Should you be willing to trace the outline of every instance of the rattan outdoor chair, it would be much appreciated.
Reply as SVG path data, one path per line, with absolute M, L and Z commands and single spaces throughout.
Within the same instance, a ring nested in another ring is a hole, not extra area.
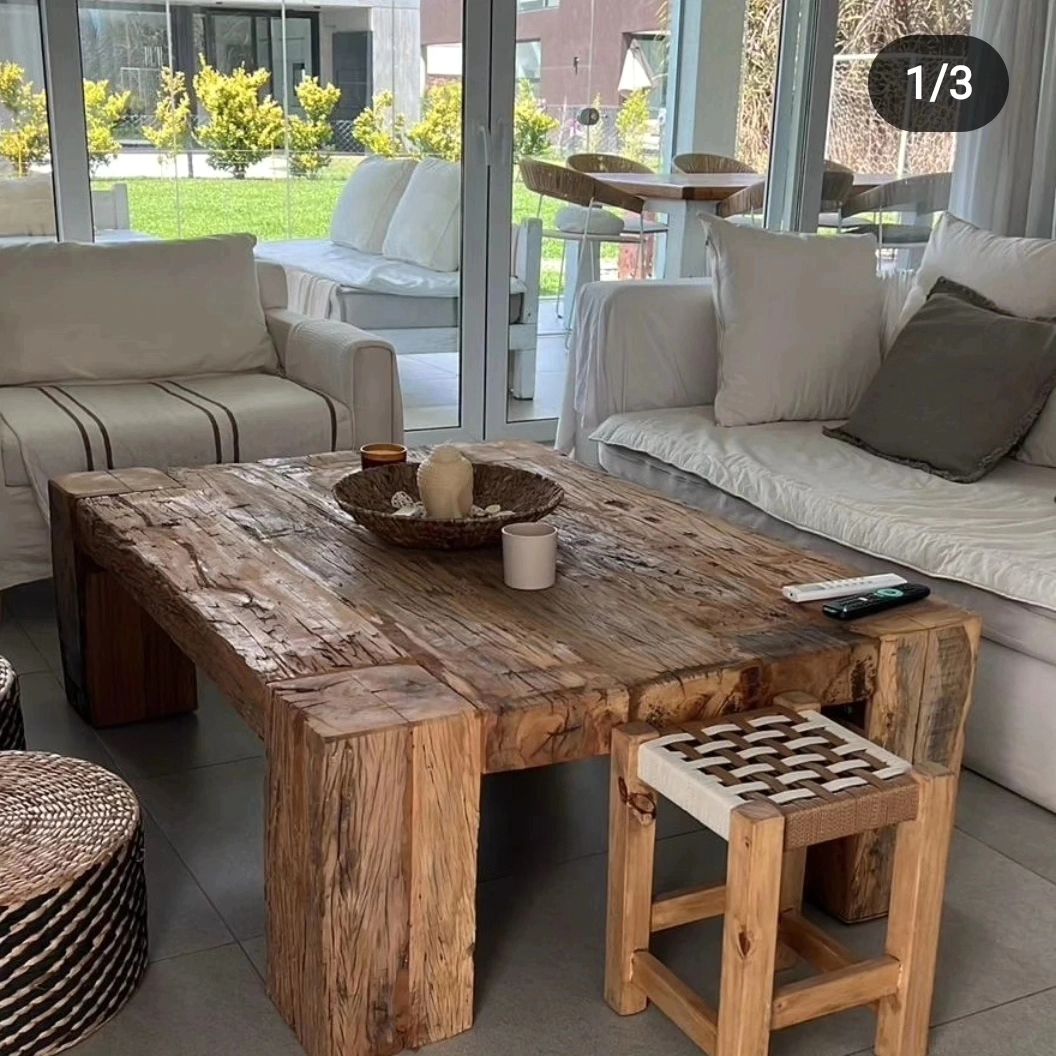
M 947 172 L 920 175 L 887 182 L 848 198 L 842 205 L 840 230 L 845 233 L 872 234 L 877 238 L 878 251 L 920 249 L 928 243 L 932 229 L 931 217 L 948 208 L 952 174 Z M 862 223 L 849 218 L 872 214 L 871 222 Z M 898 214 L 898 220 L 888 219 L 885 214 Z M 921 224 L 921 218 L 929 218 Z
M 752 173 L 756 171 L 752 166 L 735 158 L 719 154 L 690 152 L 677 155 L 673 161 L 675 169 L 683 173 L 692 174 Z
M 604 153 L 578 153 L 570 156 L 565 160 L 568 167 L 579 172 L 588 173 L 632 173 L 645 174 L 654 172 L 649 166 L 641 162 L 619 155 Z

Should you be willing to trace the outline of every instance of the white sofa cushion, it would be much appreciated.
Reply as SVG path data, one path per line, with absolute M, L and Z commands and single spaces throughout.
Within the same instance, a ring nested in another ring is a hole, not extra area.
M 278 368 L 277 356 L 265 325 L 252 251 L 256 239 L 246 234 L 189 241 L 130 242 L 89 245 L 71 242 L 0 248 L 0 385 L 67 380 L 128 380 Z
M 714 410 L 720 425 L 733 426 L 774 421 L 833 419 L 848 416 L 880 365 L 882 289 L 875 276 L 875 242 L 871 237 L 780 234 L 732 224 L 716 218 L 706 221 L 718 323 L 719 381 Z
M 622 234 L 625 228 L 625 220 L 617 214 L 598 207 L 592 208 L 576 205 L 563 206 L 557 213 L 555 219 L 555 227 L 562 232 L 581 235 L 585 231 L 590 234 L 616 236 Z
M 143 466 L 192 466 L 290 456 L 347 448 L 352 442 L 350 410 L 339 401 L 275 375 L 253 373 L 199 376 L 144 382 L 27 386 L 0 388 L 0 444 L 6 486 L 31 485 L 45 504 L 48 478 L 71 472 Z
M 405 261 L 438 271 L 457 271 L 460 265 L 461 223 L 461 164 L 434 158 L 425 158 L 418 163 L 393 214 L 381 251 L 386 258 Z
M 347 181 L 336 206 L 331 225 L 330 236 L 333 242 L 367 253 L 381 253 L 391 219 L 417 164 L 416 159 L 370 156 L 362 161 Z
M 783 423 L 732 429 L 717 426 L 711 406 L 623 413 L 608 418 L 592 436 L 603 443 L 636 451 L 695 474 L 774 517 L 865 553 L 891 560 L 941 579 L 952 579 L 1049 610 L 1056 610 L 1056 518 L 1053 513 L 1056 470 L 1005 460 L 984 479 L 971 485 L 959 484 L 873 456 L 823 436 L 821 423 Z
M 10 176 L 0 177 L 0 236 L 56 236 L 56 225 L 52 178 L 46 174 L 32 174 L 24 177 Z
M 1030 318 L 1050 318 L 1056 316 L 1056 240 L 1002 236 L 977 227 L 946 212 L 935 226 L 901 315 L 900 328 L 919 310 L 937 279 L 944 277 L 969 287 L 1014 315 Z M 1056 399 L 1051 398 L 1016 455 L 1022 461 L 1056 468 Z

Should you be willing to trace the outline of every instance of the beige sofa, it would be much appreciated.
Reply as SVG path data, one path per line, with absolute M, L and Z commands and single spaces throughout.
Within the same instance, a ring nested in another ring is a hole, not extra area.
M 258 282 L 252 237 L 238 235 L 182 242 L 147 242 L 101 245 L 58 243 L 0 248 L 0 432 L 0 590 L 50 575 L 47 481 L 74 471 L 234 462 L 352 448 L 373 441 L 402 440 L 402 405 L 395 354 L 389 343 L 345 323 L 308 319 L 286 309 L 282 281 Z

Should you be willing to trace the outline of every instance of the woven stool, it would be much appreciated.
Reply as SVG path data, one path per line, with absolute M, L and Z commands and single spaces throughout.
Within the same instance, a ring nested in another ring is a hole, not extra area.
M 940 767 L 914 767 L 815 711 L 774 707 L 658 732 L 645 724 L 626 725 L 613 734 L 608 923 L 605 997 L 619 1014 L 639 1013 L 651 1000 L 703 1049 L 718 1056 L 767 1056 L 771 1032 L 853 1007 L 874 1005 L 878 1016 L 876 1056 L 923 1056 L 926 1049 L 948 850 L 952 832 L 956 777 Z M 806 850 L 811 845 L 887 826 L 898 826 L 886 956 L 862 962 L 800 913 Z M 726 885 L 653 898 L 652 877 L 657 795 L 671 800 L 729 843 Z M 719 1008 L 717 1013 L 648 951 L 651 932 L 717 916 L 725 919 Z M 823 974 L 775 988 L 779 939 L 785 951 L 809 961 Z
M 76 1044 L 114 1015 L 134 991 L 147 964 L 146 901 L 139 803 L 130 789 L 117 776 L 88 762 L 35 752 L 4 752 L 0 754 L 0 1056 L 47 1056 Z
M 18 677 L 10 663 L 4 658 L 0 656 L 0 751 L 13 750 L 25 750 L 26 744 L 21 708 Z

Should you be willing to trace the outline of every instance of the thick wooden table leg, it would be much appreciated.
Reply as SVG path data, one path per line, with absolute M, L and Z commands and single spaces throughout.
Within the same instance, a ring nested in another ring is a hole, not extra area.
M 268 915 L 268 982 L 270 995 L 310 1056 L 383 1056 L 453 1036 L 472 1025 L 477 849 L 482 758 L 482 725 L 477 711 L 440 686 L 435 718 L 413 721 L 427 709 L 413 703 L 430 678 L 416 668 L 397 665 L 361 673 L 340 672 L 286 683 L 277 688 L 268 714 L 265 739 L 268 757 L 266 864 Z M 393 713 L 392 701 L 411 702 Z
M 130 491 L 158 490 L 175 483 L 164 474 L 153 470 L 128 470 L 121 478 L 109 473 L 76 474 L 50 482 L 53 571 L 65 687 L 69 701 L 84 718 L 99 728 L 193 711 L 197 706 L 195 667 L 113 576 L 96 565 L 84 552 L 78 534 L 76 511 L 78 501 L 95 496 L 120 494 Z
M 878 654 L 875 691 L 865 713 L 865 737 L 916 764 L 937 763 L 958 775 L 963 755 L 965 721 L 970 707 L 981 624 L 974 616 L 952 621 L 949 614 L 932 616 L 926 608 L 919 615 L 911 608 L 894 612 L 888 617 L 866 622 L 862 633 L 876 637 Z M 882 830 L 810 848 L 808 888 L 830 912 L 845 922 L 855 923 L 887 914 L 894 854 L 894 831 Z

